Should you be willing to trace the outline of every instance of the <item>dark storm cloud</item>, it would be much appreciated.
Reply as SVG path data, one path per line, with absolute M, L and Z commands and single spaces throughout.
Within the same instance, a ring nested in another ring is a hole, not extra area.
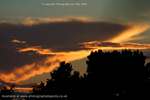
M 31 63 L 40 61 L 47 57 L 47 55 L 40 55 L 35 53 L 37 52 L 29 52 L 23 53 L 19 53 L 16 48 L 12 45 L 9 44 L 9 47 L 8 45 L 6 46 L 0 47 L 0 72 L 7 71 L 9 72 L 10 71 L 15 68 L 20 67 L 24 65 L 29 64 Z
M 40 24 L 29 26 L 24 25 L 8 24 L 0 24 L 0 34 L 1 32 L 0 42 L 4 43 L 13 40 L 11 39 L 16 39 L 26 41 L 28 44 L 28 46 L 41 46 L 45 48 L 51 48 L 54 50 L 63 50 L 61 51 L 68 50 L 74 50 L 78 48 L 80 42 L 81 43 L 87 41 L 91 41 L 98 40 L 102 41 L 113 37 L 120 33 L 122 31 L 127 29 L 129 27 L 124 25 L 119 24 L 115 24 L 106 22 L 88 22 L 72 21 L 68 21 L 66 22 L 57 22 Z
M 62 60 L 73 59 L 69 61 L 71 61 L 78 58 L 79 57 L 87 55 L 88 53 L 80 51 L 74 54 L 73 52 L 69 53 L 66 52 L 71 51 L 81 50 L 80 46 L 82 46 L 80 44 L 84 42 L 93 41 L 97 40 L 102 41 L 109 39 L 116 36 L 117 35 L 121 32 L 129 28 L 129 26 L 119 24 L 115 24 L 107 22 L 91 21 L 70 20 L 65 21 L 62 21 L 50 22 L 34 24 L 31 25 L 19 24 L 1 23 L 0 26 L 0 70 L 2 76 L 0 77 L 4 77 L 8 82 L 13 82 L 20 77 L 20 80 L 25 80 L 34 76 L 40 73 L 35 70 L 39 70 L 41 74 L 42 73 L 46 72 L 51 68 L 48 68 L 52 65 L 44 65 L 44 61 L 54 61 L 50 59 L 54 59 L 58 64 L 58 60 Z M 19 52 L 19 49 L 27 48 L 31 48 L 30 47 L 34 49 L 34 46 L 36 50 L 31 50 L 24 52 Z M 34 71 L 34 73 L 29 75 L 24 78 L 24 75 L 29 72 L 25 72 L 29 68 Z M 45 52 L 48 54 L 40 54 L 40 52 Z M 52 62 L 54 68 L 55 67 L 56 67 L 54 62 Z M 58 51 L 63 53 L 61 54 L 57 53 Z M 44 68 L 40 67 L 43 66 L 48 66 Z M 49 53 L 50 51 L 51 49 L 53 53 Z M 24 68 L 18 70 L 17 68 Z M 27 69 L 24 72 L 23 69 Z M 8 72 L 11 72 L 10 75 Z M 47 63 L 45 64 L 49 64 L 51 63 Z M 22 74 L 20 73 L 24 73 L 24 74 L 20 75 Z M 8 77 L 7 76 L 8 73 L 9 74 Z M 7 74 L 5 74 L 6 71 Z M 40 51 L 37 50 L 39 49 Z M 56 56 L 55 54 L 56 51 Z M 61 55 L 63 54 L 64 56 Z

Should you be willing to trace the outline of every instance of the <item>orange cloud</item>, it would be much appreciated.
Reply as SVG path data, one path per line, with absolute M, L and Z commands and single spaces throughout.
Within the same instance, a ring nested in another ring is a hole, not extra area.
M 139 49 L 143 50 L 146 49 L 150 49 L 150 44 L 146 44 L 132 43 L 120 43 L 106 42 L 93 41 L 91 42 L 85 42 L 81 44 L 83 48 L 88 49 L 96 50 L 94 49 L 98 50 L 96 49 L 109 50 L 114 50 L 129 49 Z
M 52 49 L 43 49 L 39 46 L 34 46 L 32 47 L 24 48 L 17 50 L 20 52 L 34 51 L 42 55 L 51 54 L 52 54 L 54 53 L 50 50 Z
M 63 22 L 75 21 L 86 22 L 93 21 L 92 18 L 80 16 L 72 17 L 74 16 L 66 16 L 62 17 L 61 18 L 59 17 L 51 17 L 39 18 L 35 18 L 29 17 L 25 18 L 22 22 L 23 25 L 30 26 L 41 24 L 46 23 Z
M 128 43 L 121 43 L 124 42 L 129 41 L 136 37 L 135 39 L 137 39 L 137 37 L 150 28 L 149 25 L 143 25 L 140 24 L 136 25 L 129 25 L 129 28 L 120 33 L 119 34 L 119 35 L 109 40 L 108 41 L 105 45 L 103 42 L 103 44 L 97 41 L 86 42 L 82 44 L 83 46 L 83 50 L 74 51 L 66 52 L 55 52 L 51 49 L 43 49 L 42 47 L 38 46 L 24 48 L 18 49 L 18 52 L 22 53 L 24 52 L 33 51 L 41 55 L 50 55 L 45 60 L 40 61 L 36 63 L 35 62 L 33 63 L 18 67 L 10 72 L 1 72 L 0 75 L 0 80 L 2 80 L 6 82 L 15 83 L 19 84 L 20 83 L 23 81 L 33 77 L 37 75 L 41 75 L 41 74 L 50 72 L 57 68 L 58 67 L 60 62 L 63 61 L 69 62 L 73 61 L 87 57 L 90 53 L 91 50 L 104 49 L 102 50 L 125 49 L 150 49 L 150 44 L 146 44 Z M 59 19 L 55 18 L 41 19 L 37 19 L 27 18 L 23 24 L 31 26 L 37 24 L 52 22 L 59 22 L 64 21 L 79 20 L 84 22 L 91 21 L 88 19 L 78 17 L 80 18 L 69 18 L 71 19 L 65 18 Z M 11 42 L 16 43 L 20 43 L 20 41 L 18 40 L 14 40 Z M 52 53 L 53 56 L 51 56 Z
M 34 51 L 42 55 L 49 54 L 55 54 L 52 56 L 47 57 L 44 61 L 41 61 L 37 63 L 34 63 L 26 65 L 19 67 L 18 67 L 11 72 L 4 73 L 0 73 L 0 79 L 6 82 L 17 83 L 19 84 L 20 83 L 23 81 L 33 77 L 37 75 L 39 75 L 50 72 L 57 68 L 58 67 L 60 62 L 63 61 L 69 62 L 80 59 L 87 57 L 90 53 L 90 50 L 98 50 L 96 49 L 110 50 L 131 49 L 150 49 L 150 44 L 146 44 L 128 43 L 121 43 L 103 42 L 94 41 L 92 42 L 86 42 L 82 44 L 85 50 L 74 51 L 68 52 L 54 52 L 50 49 L 43 49 L 40 47 L 39 46 L 27 48 L 23 48 L 18 50 L 19 52 L 23 52 Z
M 133 24 L 135 25 L 129 25 L 129 28 L 120 33 L 118 36 L 116 36 L 113 38 L 109 40 L 106 41 L 110 42 L 114 42 L 117 43 L 124 42 L 128 42 L 129 41 L 138 39 L 141 34 L 149 29 L 150 29 L 150 25 L 146 24 L 135 24 L 137 25 Z
M 15 39 L 14 39 L 10 42 L 20 44 L 25 44 L 26 42 L 27 41 L 22 41 Z
M 41 54 L 50 54 L 52 53 L 56 55 L 54 56 L 47 57 L 44 61 L 43 61 L 36 63 L 34 63 L 26 65 L 19 67 L 18 67 L 12 71 L 8 73 L 9 72 L 5 73 L 0 73 L 0 79 L 6 82 L 15 83 L 19 84 L 20 83 L 23 81 L 28 79 L 37 75 L 41 75 L 41 74 L 50 72 L 57 68 L 58 67 L 60 62 L 63 61 L 69 62 L 72 61 L 83 58 L 90 54 L 90 51 L 86 50 L 75 51 L 71 52 L 51 52 L 51 51 L 50 49 L 48 53 L 48 49 L 45 50 L 41 48 L 25 48 L 18 51 L 21 51 L 19 52 L 35 51 L 36 51 Z
M 2 80 L 6 82 L 15 83 L 19 84 L 23 81 L 27 80 L 37 75 L 39 75 L 50 72 L 57 68 L 58 67 L 60 62 L 63 61 L 69 62 L 73 61 L 87 57 L 90 53 L 91 50 L 103 49 L 104 50 L 110 50 L 131 49 L 150 49 L 150 44 L 146 44 L 128 43 L 115 43 L 107 42 L 101 43 L 97 41 L 92 41 L 94 42 L 86 42 L 81 45 L 83 45 L 85 50 L 74 51 L 66 52 L 54 52 L 50 49 L 43 49 L 43 48 L 38 46 L 34 47 L 24 48 L 18 50 L 19 52 L 23 52 L 34 51 L 42 55 L 49 54 L 55 54 L 52 56 L 47 57 L 44 61 L 41 61 L 37 63 L 28 64 L 23 66 L 18 67 L 12 71 L 10 72 L 4 72 L 0 73 L 0 80 Z
M 17 87 L 16 86 L 15 91 L 19 92 L 23 92 L 27 93 L 30 92 L 28 93 L 32 92 L 32 88 L 29 88 L 25 87 L 27 88 Z

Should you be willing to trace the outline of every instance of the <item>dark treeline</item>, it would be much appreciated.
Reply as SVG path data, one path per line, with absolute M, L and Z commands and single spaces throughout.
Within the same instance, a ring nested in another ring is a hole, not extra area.
M 91 52 L 91 54 L 86 58 L 88 58 L 86 62 L 87 64 L 87 72 L 82 76 L 80 76 L 80 73 L 72 69 L 72 65 L 69 63 L 61 62 L 59 68 L 54 71 L 50 73 L 51 79 L 47 79 L 46 85 L 42 82 L 38 85 L 33 88 L 33 94 L 43 94 L 56 95 L 54 94 L 61 95 L 68 95 L 68 99 L 81 99 L 88 98 L 92 100 L 104 97 L 114 97 L 118 96 L 123 97 L 136 97 L 149 96 L 150 86 L 148 78 L 150 77 L 150 63 L 146 64 L 145 65 L 145 61 L 146 57 L 143 54 L 143 53 L 137 50 L 138 51 L 124 50 L 120 51 L 104 52 L 101 50 L 97 50 L 99 51 Z M 144 69 L 144 85 L 143 82 L 143 67 Z
M 126 50 L 118 51 L 105 52 L 101 50 L 97 50 L 99 51 L 91 52 L 91 53 L 87 58 L 86 65 L 87 63 L 87 71 L 82 77 L 78 71 L 74 71 L 71 64 L 65 62 L 61 62 L 59 67 L 57 69 L 50 73 L 50 78 L 49 80 L 48 78 L 46 83 L 42 82 L 39 84 L 33 87 L 33 93 L 31 94 L 38 95 L 61 95 L 66 96 L 62 99 L 73 100 L 71 99 L 78 100 L 87 98 L 90 100 L 95 100 L 99 99 L 103 97 L 118 97 L 116 96 L 125 97 L 150 97 L 150 79 L 149 81 L 150 73 L 150 63 L 145 64 L 146 57 L 143 54 L 143 53 L 137 50 L 137 51 Z M 143 82 L 143 67 L 144 69 L 144 85 Z
M 6 96 L 13 95 L 15 94 L 14 87 L 15 89 L 15 85 L 13 84 L 11 85 L 8 87 L 9 86 L 4 86 L 0 87 L 0 100 L 13 100 L 13 98 L 8 98 L 10 97 L 6 98 L 4 96 L 8 95 Z

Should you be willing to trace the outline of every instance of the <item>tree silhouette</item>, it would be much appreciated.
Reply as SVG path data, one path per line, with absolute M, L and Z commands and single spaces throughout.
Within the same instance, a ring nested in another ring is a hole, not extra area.
M 61 62 L 59 67 L 57 69 L 50 73 L 51 79 L 47 79 L 46 85 L 45 86 L 42 82 L 42 86 L 41 84 L 34 87 L 33 88 L 33 94 L 43 94 L 58 95 L 69 95 L 70 98 L 72 94 L 70 93 L 74 93 L 73 92 L 72 88 L 76 87 L 73 85 L 75 85 L 74 83 L 75 81 L 79 81 L 80 76 L 79 72 L 75 71 L 73 71 L 72 66 L 70 63 Z
M 13 98 L 6 97 L 2 97 L 8 95 L 13 95 L 14 93 L 14 91 L 15 85 L 13 84 L 9 86 L 2 86 L 0 90 L 0 100 L 12 100 Z
M 134 96 L 141 93 L 140 92 L 139 89 L 140 89 L 142 84 L 141 83 L 143 80 L 143 70 L 145 62 L 145 57 L 142 52 L 138 51 L 124 50 L 120 52 L 116 51 L 110 52 L 103 52 L 102 50 L 98 50 L 100 51 L 92 52 L 88 57 L 88 62 L 87 60 L 88 69 L 87 67 L 88 76 L 89 80 L 93 80 L 95 84 L 97 81 L 101 82 L 96 85 L 92 85 L 96 87 L 94 88 L 102 91 L 103 95 L 107 95 L 112 96 L 110 95 L 114 94 L 114 90 L 116 92 L 115 95 Z
M 143 93 L 145 97 L 150 97 L 150 63 L 147 63 L 145 67 L 144 68 L 144 88 Z
M 71 64 L 63 62 L 61 62 L 60 65 L 60 67 L 56 70 L 54 72 L 50 73 L 53 80 L 58 81 L 64 80 L 62 81 L 70 79 L 71 76 L 72 66 Z
M 146 79 L 150 78 L 150 63 L 147 63 L 145 67 L 144 68 L 144 73 L 145 75 L 144 74 L 145 79 Z
M 35 88 L 33 89 L 35 94 L 64 94 L 62 95 L 67 94 L 69 98 L 66 99 L 79 99 L 88 97 L 90 99 L 98 99 L 103 97 L 124 96 L 128 97 L 133 96 L 133 97 L 142 96 L 144 92 L 145 96 L 149 94 L 150 84 L 149 86 L 150 82 L 148 78 L 150 77 L 150 66 L 149 62 L 145 67 L 145 58 L 146 58 L 143 54 L 143 53 L 137 50 L 131 51 L 132 50 L 112 51 L 112 52 L 99 50 L 97 51 L 91 52 L 91 53 L 87 58 L 87 73 L 86 73 L 82 76 L 81 77 L 79 72 L 73 70 L 72 65 L 69 63 L 61 62 L 59 67 L 57 69 L 50 73 L 51 77 L 51 79 L 47 79 L 47 80 L 46 84 L 42 83 Z M 144 69 L 144 87 L 143 84 L 143 67 Z

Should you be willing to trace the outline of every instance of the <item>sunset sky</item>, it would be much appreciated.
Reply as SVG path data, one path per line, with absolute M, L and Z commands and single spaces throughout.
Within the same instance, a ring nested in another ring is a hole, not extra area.
M 15 83 L 20 85 L 35 83 L 39 82 L 49 77 L 49 73 L 57 67 L 61 61 L 72 62 L 75 70 L 79 70 L 81 73 L 85 71 L 85 59 L 90 53 L 90 51 L 100 49 L 104 50 L 137 49 L 142 49 L 146 56 L 150 57 L 150 0 L 0 0 L 0 81 L 4 83 Z

